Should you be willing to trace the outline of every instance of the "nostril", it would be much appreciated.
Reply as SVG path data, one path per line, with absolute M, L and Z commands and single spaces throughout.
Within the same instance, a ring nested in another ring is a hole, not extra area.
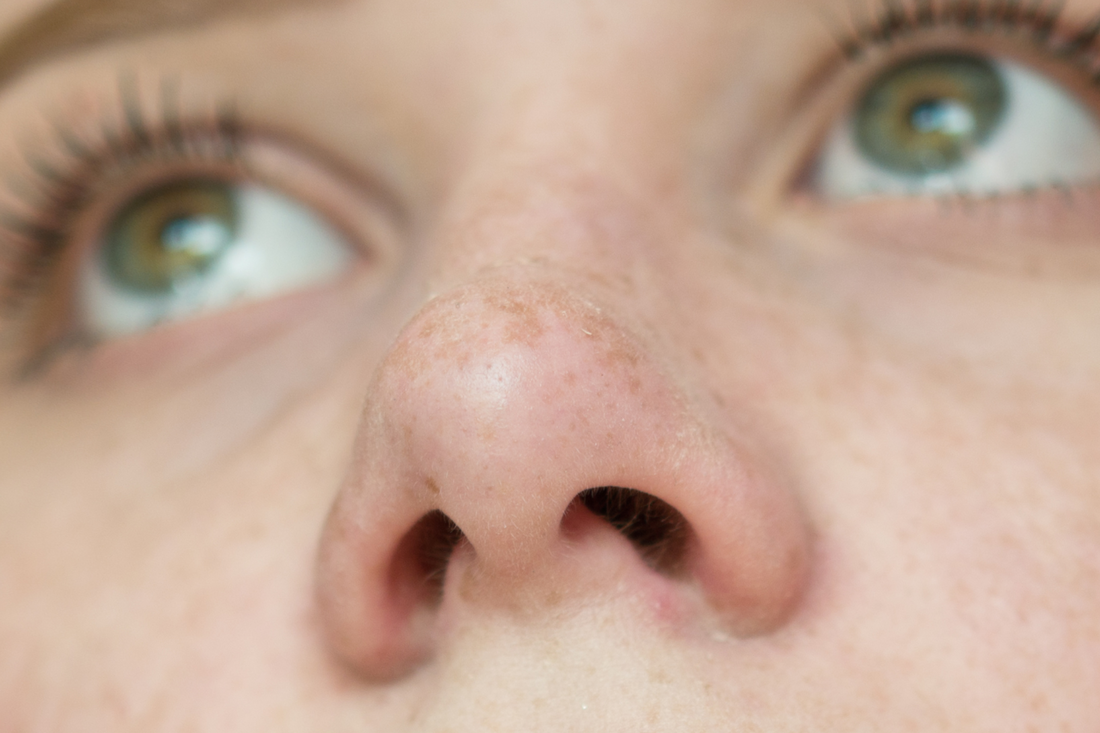
M 656 570 L 667 575 L 679 575 L 683 571 L 684 557 L 691 531 L 688 523 L 681 513 L 661 499 L 637 490 L 617 487 L 601 487 L 585 490 L 575 498 L 594 514 L 604 519 L 632 543 L 647 563 Z
M 406 534 L 400 544 L 395 557 L 394 572 L 401 577 L 395 578 L 398 585 L 408 588 L 410 593 L 419 603 L 432 607 L 438 606 L 442 596 L 442 590 L 448 563 L 455 548 L 464 536 L 457 524 L 441 511 L 435 510 L 423 516 Z

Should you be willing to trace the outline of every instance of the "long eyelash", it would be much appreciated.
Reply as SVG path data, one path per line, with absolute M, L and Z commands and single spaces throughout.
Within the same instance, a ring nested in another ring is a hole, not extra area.
M 104 116 L 95 134 L 82 133 L 76 126 L 53 120 L 49 139 L 44 146 L 21 145 L 25 172 L 5 178 L 6 199 L 19 203 L 15 206 L 0 206 L 0 318 L 18 311 L 65 250 L 70 238 L 72 222 L 93 202 L 107 179 L 153 166 L 191 164 L 239 167 L 241 129 L 234 104 L 220 103 L 213 112 L 189 117 L 181 111 L 179 82 L 171 78 L 162 80 L 154 114 L 149 114 L 137 76 L 123 72 L 118 81 L 117 114 Z
M 859 5 L 851 4 L 847 26 L 835 34 L 842 54 L 856 60 L 875 47 L 887 45 L 914 32 L 936 27 L 955 27 L 970 32 L 1026 32 L 1033 42 L 1059 57 L 1072 61 L 1084 69 L 1094 84 L 1100 84 L 1100 14 L 1077 29 L 1069 27 L 1062 19 L 1063 0 L 875 0 L 877 5 L 868 17 L 861 13 Z

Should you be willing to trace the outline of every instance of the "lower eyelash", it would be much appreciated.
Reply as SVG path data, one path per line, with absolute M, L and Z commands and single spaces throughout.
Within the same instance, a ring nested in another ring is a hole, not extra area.
M 103 116 L 94 134 L 83 133 L 73 124 L 54 121 L 46 144 L 20 146 L 25 170 L 5 179 L 7 199 L 19 204 L 0 208 L 0 318 L 19 311 L 68 247 L 75 221 L 96 200 L 110 180 L 123 179 L 138 172 L 201 166 L 234 171 L 241 167 L 241 129 L 233 103 L 218 104 L 212 112 L 188 116 L 181 113 L 179 85 L 175 79 L 162 79 L 155 105 L 146 104 L 136 76 L 125 73 L 119 76 L 117 99 L 111 101 L 119 114 Z M 150 115 L 146 110 L 152 106 L 156 110 Z
M 1078 28 L 1070 28 L 1062 19 L 1063 3 L 1059 0 L 956 0 L 879 0 L 881 5 L 867 17 L 861 17 L 854 6 L 848 27 L 835 34 L 842 53 L 849 59 L 857 59 L 874 47 L 887 45 L 912 33 L 938 27 L 954 27 L 970 32 L 1026 32 L 1032 42 L 1058 57 L 1075 63 L 1085 69 L 1094 84 L 1100 83 L 1100 14 Z

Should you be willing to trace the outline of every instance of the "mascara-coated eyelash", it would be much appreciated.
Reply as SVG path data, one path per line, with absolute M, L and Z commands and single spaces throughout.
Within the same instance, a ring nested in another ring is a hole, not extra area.
M 1100 84 L 1100 14 L 1082 25 L 1075 27 L 1063 21 L 1063 3 L 1059 0 L 1032 0 L 1026 3 L 1016 0 L 881 0 L 880 7 L 869 17 L 860 17 L 854 10 L 847 27 L 833 32 L 844 56 L 856 60 L 873 48 L 890 44 L 914 33 L 936 28 L 951 27 L 974 33 L 992 32 L 1024 33 L 1030 41 L 1052 55 L 1070 62 L 1084 70 L 1093 84 Z
M 72 225 L 112 181 L 125 181 L 133 172 L 185 167 L 215 169 L 225 175 L 244 168 L 240 153 L 241 129 L 233 103 L 222 102 L 205 114 L 183 116 L 177 83 L 171 79 L 163 79 L 154 113 L 147 112 L 136 77 L 124 73 L 119 80 L 115 114 L 105 115 L 89 133 L 71 123 L 54 121 L 46 144 L 21 147 L 24 171 L 6 176 L 4 192 L 11 204 L 0 205 L 0 316 L 16 313 L 64 252 L 72 236 Z

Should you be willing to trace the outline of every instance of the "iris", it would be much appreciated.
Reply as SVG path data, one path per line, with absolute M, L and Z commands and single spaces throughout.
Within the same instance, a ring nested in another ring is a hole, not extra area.
M 200 180 L 174 183 L 150 191 L 137 198 L 122 210 L 109 228 L 105 250 L 109 275 L 115 284 L 128 290 L 146 293 L 168 293 L 179 284 L 201 275 L 214 265 L 220 257 L 236 240 L 239 226 L 237 206 L 232 186 L 221 182 Z
M 995 66 L 981 57 L 962 54 L 934 54 L 903 61 L 888 69 L 871 83 L 859 103 L 854 120 L 856 142 L 863 154 L 882 167 L 898 174 L 922 176 L 949 172 L 960 165 L 998 129 L 1008 105 L 1008 96 L 1005 84 Z

